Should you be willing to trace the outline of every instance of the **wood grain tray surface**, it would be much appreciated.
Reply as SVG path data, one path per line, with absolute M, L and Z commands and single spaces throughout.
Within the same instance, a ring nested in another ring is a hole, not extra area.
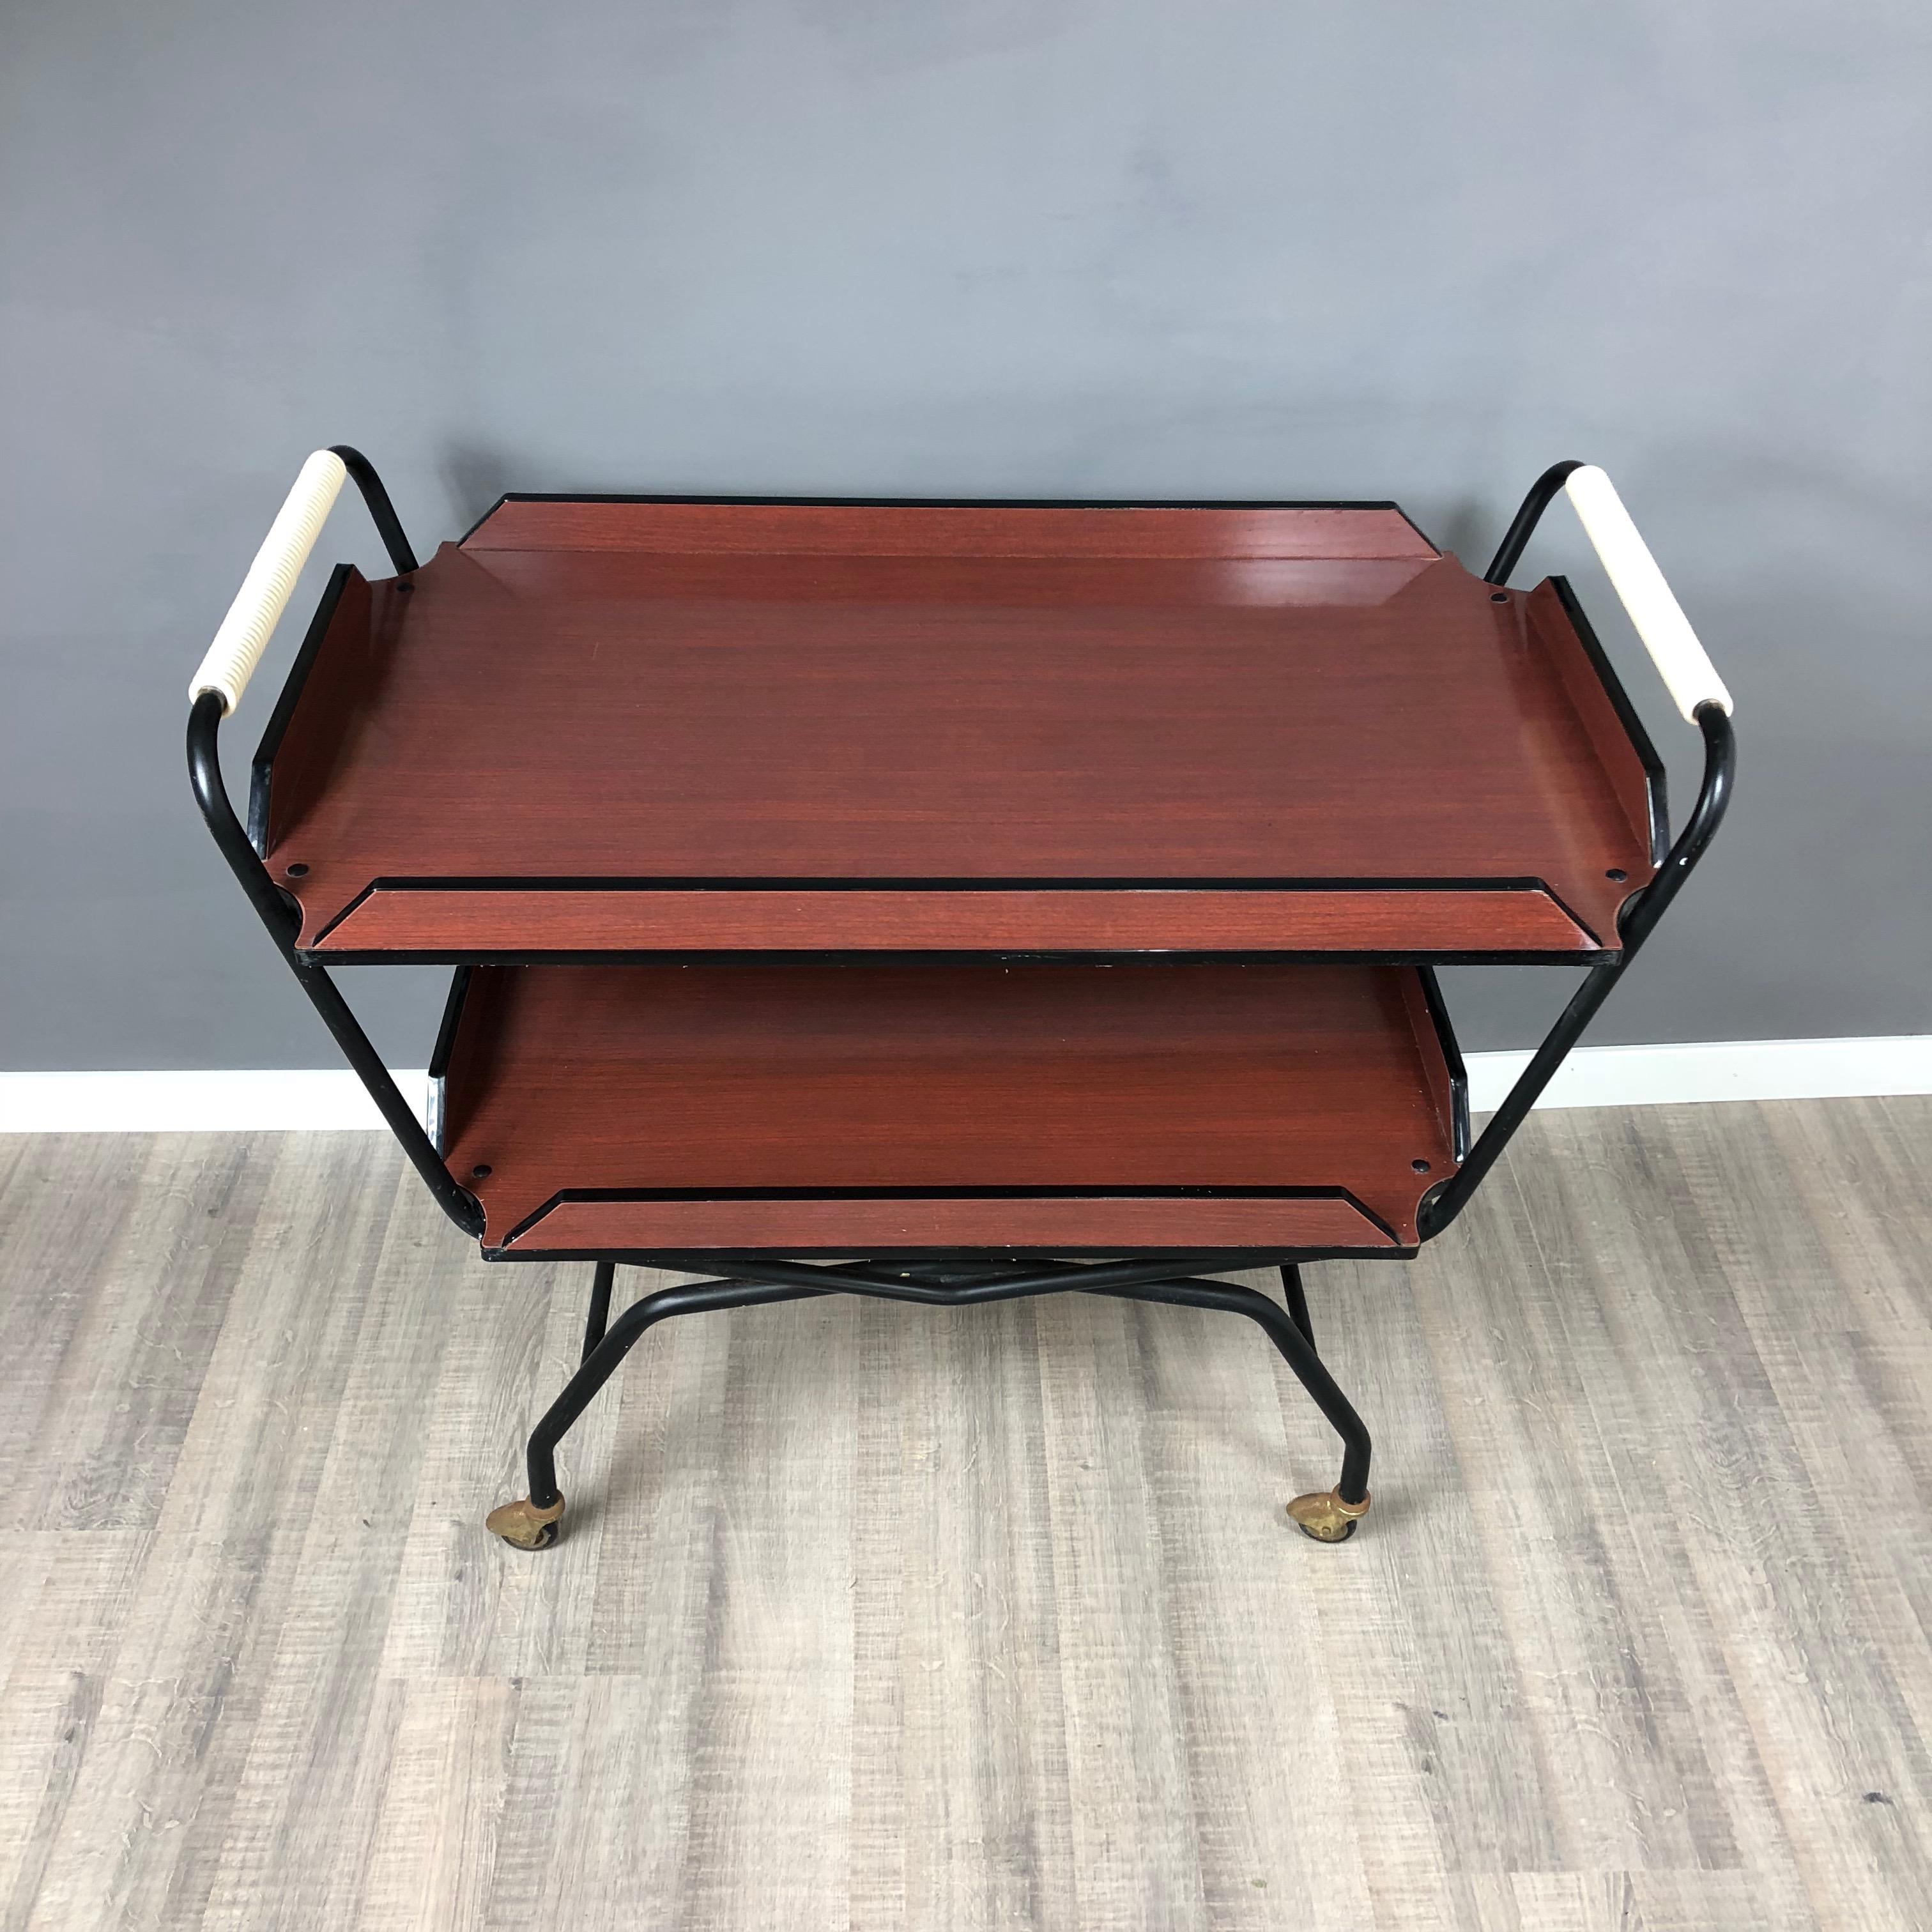
M 338 573 L 264 743 L 252 818 L 272 873 L 301 902 L 302 948 L 332 956 L 452 958 L 667 950 L 1214 950 L 1584 957 L 1615 948 L 1617 908 L 1652 877 L 1661 775 L 1563 586 L 1499 592 L 1433 549 L 1393 507 L 1121 508 L 512 500 L 405 580 Z
M 484 1204 L 486 1250 L 543 1253 L 716 1248 L 874 1253 L 904 1249 L 1388 1248 L 1413 1244 L 1420 1197 L 1455 1170 L 1459 1092 L 1415 967 L 1208 962 L 1162 963 L 519 964 L 470 969 L 442 1078 L 441 1140 L 452 1172 Z

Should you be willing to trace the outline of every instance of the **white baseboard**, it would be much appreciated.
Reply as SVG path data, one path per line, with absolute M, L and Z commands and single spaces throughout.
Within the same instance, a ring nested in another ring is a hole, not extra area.
M 0 1132 L 320 1131 L 378 1128 L 382 1120 L 356 1076 L 346 1070 L 0 1073 Z M 1563 1108 L 1932 1094 L 1932 1035 L 1586 1048 L 1574 1053 L 1543 1098 L 1542 1106 Z M 1480 1114 L 1494 1108 L 1530 1058 L 1526 1052 L 1491 1052 L 1468 1055 L 1472 1108 Z M 409 1069 L 395 1075 L 404 1094 L 418 1102 L 426 1094 L 427 1072 Z
M 1932 1035 L 1596 1047 L 1578 1049 L 1566 1061 L 1538 1103 L 1544 1107 L 1570 1108 L 1932 1094 Z M 1467 1055 L 1472 1109 L 1484 1113 L 1496 1107 L 1532 1058 L 1528 1052 L 1497 1052 Z
M 347 1069 L 266 1070 L 0 1073 L 0 1132 L 323 1131 L 380 1128 L 384 1123 L 358 1077 Z M 427 1095 L 427 1070 L 407 1070 L 393 1074 L 405 1096 L 420 1108 Z

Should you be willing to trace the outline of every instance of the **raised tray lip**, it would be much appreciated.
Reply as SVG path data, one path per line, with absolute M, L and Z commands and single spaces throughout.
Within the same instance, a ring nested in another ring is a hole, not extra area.
M 480 1258 L 488 1262 L 578 1262 L 593 1258 L 626 1265 L 666 1268 L 694 1275 L 727 1274 L 734 1257 L 782 1260 L 850 1260 L 852 1247 L 786 1244 L 775 1246 L 706 1249 L 600 1249 L 517 1247 L 480 1249 Z M 1219 1248 L 1159 1244 L 1137 1240 L 1130 1245 L 1135 1257 L 1186 1262 L 1190 1272 L 1232 1272 L 1283 1264 L 1340 1259 L 1414 1260 L 1420 1253 L 1420 1244 Z M 1101 1246 L 1056 1244 L 1048 1248 L 1027 1244 L 991 1245 L 950 1243 L 936 1246 L 871 1245 L 867 1258 L 874 1261 L 1118 1259 L 1124 1251 L 1120 1244 Z
M 963 496 L 782 495 L 725 494 L 509 491 L 502 493 L 455 542 L 462 548 L 506 505 L 520 502 L 628 505 L 859 508 L 909 508 L 1018 510 L 1341 511 L 1393 512 L 1439 557 L 1445 554 L 1394 500 L 1236 498 L 1046 498 Z
M 1236 958 L 1385 963 L 1600 964 L 1620 957 L 1621 946 L 1608 944 L 1546 880 L 1537 878 L 1402 878 L 971 879 L 694 878 L 545 876 L 530 877 L 380 878 L 371 880 L 296 950 L 303 962 L 319 964 L 563 963 L 574 960 L 696 961 L 753 951 L 764 958 L 881 960 L 895 955 L 958 959 L 1042 957 L 1063 959 Z M 511 944 L 452 947 L 358 947 L 328 941 L 377 896 L 439 892 L 487 897 L 513 893 L 758 896 L 836 894 L 981 896 L 1032 892 L 1128 896 L 1148 893 L 1363 896 L 1379 893 L 1425 893 L 1444 896 L 1511 894 L 1542 898 L 1578 932 L 1582 944 L 1566 949 L 1154 946 L 1073 946 L 1000 944 L 973 947 L 910 946 L 866 948 L 618 946 L 592 949 Z
M 1337 1203 L 1351 1208 L 1365 1225 L 1386 1238 L 1382 1244 L 1366 1244 L 1357 1252 L 1380 1254 L 1402 1244 L 1398 1231 L 1346 1186 L 1096 1186 L 866 1188 L 559 1189 L 484 1252 L 488 1258 L 504 1258 L 518 1252 L 522 1239 L 538 1230 L 558 1208 L 574 1204 L 625 1204 L 646 1203 L 841 1202 L 856 1206 L 1048 1201 L 1082 1203 L 1159 1201 L 1308 1202 Z
M 1547 579 L 1628 736 L 1644 772 L 1648 813 L 1649 857 L 1653 869 L 1663 868 L 1670 844 L 1666 770 L 1650 734 L 1567 576 L 1555 573 Z

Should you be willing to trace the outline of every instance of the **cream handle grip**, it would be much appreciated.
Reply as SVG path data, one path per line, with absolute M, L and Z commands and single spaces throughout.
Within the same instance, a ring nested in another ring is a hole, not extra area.
M 348 473 L 343 460 L 330 450 L 319 450 L 306 459 L 190 684 L 190 703 L 210 692 L 222 698 L 224 713 L 232 712 L 274 631 Z
M 1563 486 L 1615 590 L 1684 717 L 1694 722 L 1699 706 L 1714 703 L 1727 716 L 1733 710 L 1732 698 L 1606 472 L 1597 466 L 1586 465 L 1571 471 Z

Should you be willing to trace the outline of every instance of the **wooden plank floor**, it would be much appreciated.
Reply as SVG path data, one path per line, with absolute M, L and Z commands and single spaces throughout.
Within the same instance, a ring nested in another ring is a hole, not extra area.
M 569 1534 L 545 1555 L 509 1552 L 481 1530 L 487 1508 L 519 1490 L 518 1438 L 568 1371 L 590 1270 L 484 1265 L 436 1214 L 383 1136 L 0 1139 L 0 1504 L 10 1520 L 0 1610 L 0 1926 L 5 1928 L 1478 1928 L 1492 1932 L 1932 1926 L 1931 1100 L 1733 1106 L 1539 1116 L 1469 1216 L 1418 1262 L 1310 1270 L 1318 1336 L 1378 1436 L 1373 1514 L 1353 1543 L 1324 1549 L 1292 1533 L 1282 1502 L 1334 1477 L 1333 1438 L 1256 1330 L 1228 1317 L 1075 1298 L 962 1312 L 825 1300 L 660 1328 L 564 1448 Z

